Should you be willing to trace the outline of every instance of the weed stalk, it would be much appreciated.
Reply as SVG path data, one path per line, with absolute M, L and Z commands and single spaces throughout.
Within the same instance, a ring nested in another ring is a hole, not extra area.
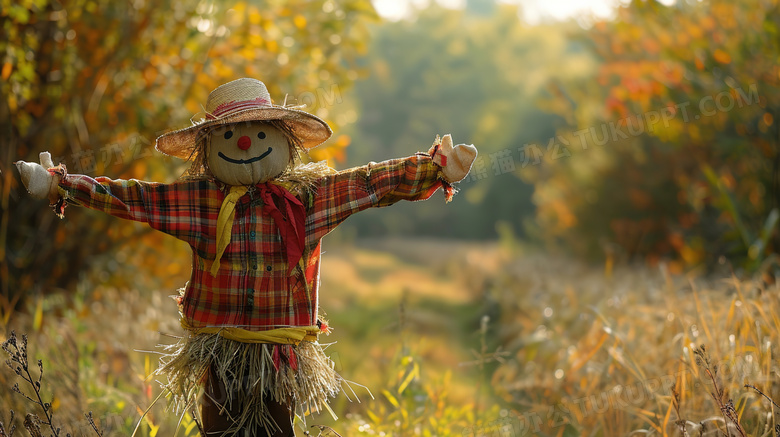
M 42 401 L 41 392 L 41 383 L 44 373 L 42 360 L 38 360 L 37 364 L 39 371 L 38 377 L 34 378 L 30 372 L 27 347 L 28 345 L 28 338 L 26 334 L 22 335 L 21 342 L 19 342 L 14 331 L 12 331 L 10 336 L 6 341 L 2 343 L 2 349 L 11 356 L 5 363 L 20 377 L 31 386 L 35 395 L 35 399 L 21 390 L 18 383 L 15 383 L 12 390 L 40 407 L 45 415 L 45 421 L 36 417 L 32 418 L 28 415 L 25 420 L 25 427 L 29 432 L 31 427 L 35 429 L 39 428 L 38 424 L 48 426 L 55 437 L 59 436 L 60 432 L 59 428 L 54 428 L 52 421 L 51 403 Z M 28 428 L 28 422 L 32 423 Z
M 0 437 L 13 437 L 16 427 L 14 424 L 14 417 L 15 413 L 12 409 L 10 412 L 10 417 L 9 421 L 10 431 L 6 431 L 2 421 L 0 421 Z
M 706 351 L 705 346 L 702 345 L 693 352 L 696 356 L 696 364 L 701 367 L 710 379 L 713 385 L 713 390 L 710 394 L 718 406 L 724 419 L 727 429 L 724 433 L 725 437 L 729 437 L 728 428 L 728 422 L 733 423 L 737 431 L 741 437 L 747 437 L 745 432 L 740 423 L 739 418 L 732 400 L 724 401 L 725 397 L 725 391 L 718 382 L 718 366 L 711 363 L 709 355 Z
M 29 401 L 39 406 L 45 415 L 45 420 L 41 420 L 36 414 L 26 414 L 23 425 L 31 437 L 43 437 L 42 426 L 47 427 L 51 430 L 50 437 L 60 437 L 61 428 L 55 428 L 53 424 L 53 412 L 51 402 L 45 402 L 41 396 L 44 371 L 42 360 L 37 360 L 37 365 L 39 372 L 37 379 L 30 372 L 28 349 L 28 336 L 23 334 L 20 341 L 13 330 L 8 339 L 2 343 L 2 348 L 10 357 L 5 363 L 15 374 L 32 387 L 34 397 L 29 395 L 20 388 L 18 383 L 13 384 L 12 391 L 22 396 Z M 12 410 L 9 422 L 10 432 L 5 431 L 4 424 L 0 420 L 0 437 L 13 437 L 16 428 L 14 424 L 14 413 Z M 95 423 L 93 415 L 91 411 L 84 416 L 98 437 L 103 437 L 103 433 Z M 65 433 L 66 437 L 71 437 L 70 433 Z

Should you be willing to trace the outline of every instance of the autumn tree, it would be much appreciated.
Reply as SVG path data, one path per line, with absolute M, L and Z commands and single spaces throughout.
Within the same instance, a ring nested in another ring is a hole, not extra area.
M 547 233 L 583 254 L 600 255 L 616 252 L 634 259 L 653 261 L 669 257 L 675 269 L 730 258 L 744 267 L 757 268 L 778 246 L 776 229 L 778 200 L 778 83 L 780 71 L 777 65 L 780 16 L 776 4 L 758 1 L 714 0 L 663 5 L 654 0 L 636 0 L 618 10 L 615 20 L 599 22 L 574 37 L 600 62 L 597 72 L 581 80 L 551 81 L 550 91 L 555 97 L 547 102 L 547 108 L 567 119 L 569 127 L 559 133 L 571 143 L 572 158 L 532 171 L 529 176 L 535 183 L 539 222 Z
M 256 77 L 266 82 L 277 104 L 288 93 L 288 103 L 300 102 L 339 128 L 339 121 L 332 116 L 348 84 L 358 76 L 354 58 L 367 48 L 366 23 L 376 18 L 369 0 L 307 0 L 246 2 L 208 1 L 134 1 L 78 0 L 61 2 L 45 0 L 5 1 L 0 2 L 0 107 L 2 188 L 0 234 L 0 282 L 6 306 L 21 295 L 71 288 L 81 278 L 97 273 L 96 281 L 119 281 L 129 273 L 137 284 L 150 277 L 167 278 L 166 286 L 177 286 L 186 273 L 188 256 L 179 243 L 145 231 L 146 228 L 70 207 L 65 221 L 58 221 L 42 202 L 28 197 L 11 164 L 17 160 L 37 161 L 38 152 L 46 150 L 72 172 L 170 182 L 182 174 L 184 164 L 164 157 L 153 150 L 155 137 L 164 131 L 187 126 L 192 115 L 202 111 L 208 92 L 220 84 L 244 76 Z M 337 137 L 334 143 L 344 146 L 346 141 Z M 317 158 L 328 157 L 325 147 Z

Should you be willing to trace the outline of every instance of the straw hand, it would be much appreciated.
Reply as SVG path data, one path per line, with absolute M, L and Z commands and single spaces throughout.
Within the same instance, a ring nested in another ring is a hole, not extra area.
M 468 174 L 477 155 L 477 148 L 473 145 L 460 144 L 453 146 L 451 135 L 447 134 L 441 140 L 441 144 L 435 144 L 429 152 L 435 163 L 441 166 L 444 178 L 450 183 L 454 183 L 463 179 Z
M 54 167 L 51 156 L 47 151 L 40 153 L 40 164 L 30 162 L 18 161 L 15 163 L 21 177 L 22 182 L 32 197 L 40 199 L 49 198 L 50 201 L 56 201 L 58 194 L 58 187 L 59 178 L 49 172 L 48 169 Z

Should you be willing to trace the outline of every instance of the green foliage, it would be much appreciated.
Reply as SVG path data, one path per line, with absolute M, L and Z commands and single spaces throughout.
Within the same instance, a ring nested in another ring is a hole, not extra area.
M 361 234 L 416 234 L 473 238 L 492 238 L 496 236 L 495 222 L 501 220 L 511 223 L 517 232 L 523 232 L 520 224 L 523 218 L 533 216 L 532 188 L 517 177 L 538 162 L 524 158 L 520 150 L 525 143 L 543 141 L 542 148 L 547 155 L 547 139 L 554 135 L 554 126 L 561 118 L 541 112 L 536 106 L 539 99 L 547 94 L 543 86 L 549 78 L 584 74 L 589 68 L 588 58 L 570 52 L 565 33 L 573 28 L 567 24 L 535 27 L 524 26 L 518 16 L 518 6 L 502 5 L 492 1 L 469 2 L 469 10 L 451 10 L 434 5 L 418 11 L 413 19 L 384 24 L 374 30 L 369 54 L 362 60 L 369 74 L 357 83 L 352 94 L 358 102 L 357 122 L 351 129 L 354 145 L 350 151 L 349 162 L 354 165 L 412 154 L 429 148 L 436 134 L 451 133 L 456 143 L 473 143 L 478 147 L 480 155 L 470 177 L 459 185 L 462 192 L 444 209 L 439 198 L 421 205 L 396 205 L 388 211 L 369 211 L 349 220 L 358 227 Z M 499 157 L 507 159 L 506 167 L 499 167 Z
M 424 378 L 421 372 L 422 357 L 413 355 L 407 349 L 407 353 L 401 353 L 395 359 L 391 368 L 394 374 L 386 389 L 382 389 L 380 397 L 371 401 L 365 412 L 365 418 L 361 414 L 351 419 L 360 432 L 372 435 L 400 435 L 449 436 L 461 435 L 462 430 L 475 421 L 474 404 L 456 405 L 449 402 L 449 388 L 451 384 L 452 374 L 448 371 L 441 378 L 431 379 Z
M 747 266 L 749 270 L 754 271 L 761 267 L 764 261 L 775 258 L 775 254 L 767 258 L 767 248 L 770 243 L 770 239 L 774 236 L 780 214 L 777 208 L 773 208 L 769 213 L 758 235 L 754 235 L 746 225 L 742 217 L 742 213 L 738 208 L 732 192 L 726 187 L 709 166 L 705 164 L 702 170 L 707 180 L 711 184 L 719 198 L 715 203 L 721 210 L 727 213 L 740 238 L 743 259 L 747 255 Z
M 535 183 L 539 222 L 544 233 L 580 254 L 602 256 L 606 252 L 618 252 L 630 258 L 653 262 L 668 257 L 676 270 L 726 257 L 737 265 L 754 271 L 779 246 L 774 209 L 778 207 L 778 103 L 780 78 L 776 62 L 780 49 L 776 36 L 780 17 L 780 10 L 772 2 L 723 0 L 679 2 L 673 6 L 638 0 L 618 9 L 616 20 L 600 22 L 574 36 L 600 62 L 597 71 L 585 78 L 551 82 L 555 97 L 546 106 L 566 119 L 569 127 L 559 133 L 571 140 L 572 158 L 551 164 L 543 171 L 528 173 Z

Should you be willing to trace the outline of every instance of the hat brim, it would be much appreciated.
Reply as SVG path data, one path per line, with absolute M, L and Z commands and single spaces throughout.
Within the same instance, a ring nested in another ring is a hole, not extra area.
M 287 108 L 280 106 L 270 106 L 250 109 L 234 113 L 228 116 L 220 118 L 205 120 L 190 127 L 166 133 L 157 138 L 155 147 L 159 151 L 167 155 L 189 160 L 193 153 L 199 133 L 204 129 L 224 125 L 250 121 L 260 121 L 283 120 L 288 122 L 296 135 L 300 140 L 304 149 L 311 149 L 325 142 L 333 134 L 330 126 L 320 118 L 307 112 L 291 108 Z

